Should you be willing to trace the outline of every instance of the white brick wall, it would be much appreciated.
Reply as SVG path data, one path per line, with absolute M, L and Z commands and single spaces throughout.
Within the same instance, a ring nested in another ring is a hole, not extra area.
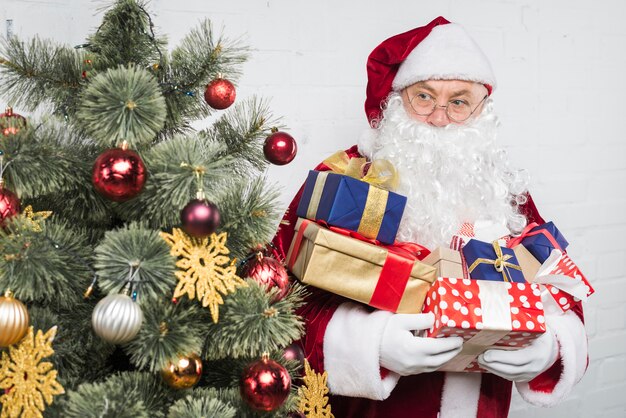
M 196 0 L 152 0 L 150 6 L 161 34 L 166 33 L 173 45 L 201 18 L 208 15 L 232 37 L 242 36 L 255 50 L 237 90 L 241 99 L 255 93 L 272 99 L 272 107 L 299 142 L 299 154 L 291 165 L 271 168 L 268 176 L 283 187 L 286 202 L 305 177 L 306 171 L 330 153 L 353 144 L 366 125 L 363 109 L 365 82 L 365 60 L 370 51 L 386 37 L 428 22 L 439 14 L 466 26 L 489 55 L 500 84 L 494 96 L 502 121 L 501 140 L 509 146 L 514 162 L 529 169 L 534 179 L 531 189 L 544 216 L 557 222 L 571 242 L 570 251 L 597 290 L 586 309 L 591 359 L 588 373 L 567 401 L 555 409 L 542 410 L 528 405 L 515 395 L 511 417 L 626 417 L 626 311 L 623 306 L 626 301 L 626 224 L 623 207 L 626 202 L 626 142 L 622 133 L 626 127 L 626 53 L 626 4 L 621 0 L 557 0 L 548 2 L 515 0 L 454 0 L 419 2 L 355 0 L 333 1 L 258 0 L 218 1 Z M 80 43 L 87 32 L 93 30 L 101 17 L 95 10 L 104 2 L 72 0 L 2 0 L 0 4 L 0 29 L 4 35 L 6 19 L 14 19 L 14 32 L 22 37 L 37 34 L 74 45 Z

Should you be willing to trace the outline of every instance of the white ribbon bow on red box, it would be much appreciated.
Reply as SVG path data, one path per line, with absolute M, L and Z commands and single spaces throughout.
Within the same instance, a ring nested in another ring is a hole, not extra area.
M 549 257 L 541 266 L 532 282 L 546 286 L 542 295 L 542 300 L 546 313 L 561 313 L 571 308 L 574 302 L 583 301 L 587 301 L 588 298 L 594 291 L 578 268 L 569 257 L 568 255 L 557 249 L 553 249 Z M 563 291 L 566 295 L 562 294 Z

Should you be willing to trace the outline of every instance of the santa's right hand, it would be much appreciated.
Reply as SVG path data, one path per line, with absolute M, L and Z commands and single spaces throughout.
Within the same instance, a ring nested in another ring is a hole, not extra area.
M 433 338 L 419 337 L 414 335 L 413 331 L 429 329 L 433 326 L 435 316 L 431 313 L 425 314 L 395 314 L 390 317 L 382 335 L 380 350 L 380 365 L 400 375 L 405 376 L 434 371 L 457 355 L 461 350 L 463 341 L 462 337 Z

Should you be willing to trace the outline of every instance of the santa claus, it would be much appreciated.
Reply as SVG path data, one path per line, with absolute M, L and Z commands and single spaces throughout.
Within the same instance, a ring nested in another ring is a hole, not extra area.
M 490 96 L 497 84 L 486 56 L 462 27 L 439 17 L 427 25 L 387 39 L 370 54 L 367 65 L 368 81 L 365 111 L 373 129 L 347 152 L 350 156 L 391 160 L 402 179 L 397 192 L 408 198 L 397 240 L 416 242 L 430 248 L 449 245 L 458 231 L 489 241 L 504 235 L 519 233 L 528 222 L 544 222 L 526 190 L 527 179 L 523 171 L 513 169 L 496 141 L 497 121 Z M 584 373 L 587 365 L 587 342 L 580 306 L 561 315 L 546 315 L 547 332 L 527 347 L 516 351 L 487 350 L 477 360 L 488 373 L 446 373 L 435 371 L 460 352 L 463 339 L 455 337 L 433 339 L 415 336 L 433 325 L 433 314 L 397 314 L 372 308 L 313 288 L 312 295 L 300 313 L 306 319 L 306 334 L 302 342 L 308 360 L 317 371 L 327 371 L 333 413 L 337 417 L 423 417 L 506 417 L 508 413 L 513 382 L 524 399 L 535 405 L 550 406 L 565 398 Z M 274 243 L 284 257 L 293 236 L 301 189 L 286 214 Z M 328 170 L 322 163 L 317 170 Z

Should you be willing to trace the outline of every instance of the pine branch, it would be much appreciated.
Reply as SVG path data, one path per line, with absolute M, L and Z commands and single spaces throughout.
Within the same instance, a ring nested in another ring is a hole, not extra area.
M 86 48 L 94 55 L 93 64 L 95 69 L 99 71 L 133 63 L 145 68 L 162 62 L 162 51 L 165 47 L 165 40 L 157 37 L 154 32 L 154 25 L 149 14 L 145 11 L 145 5 L 144 1 L 128 0 L 117 0 L 113 6 L 105 12 L 102 23 L 96 32 L 88 38 Z
M 212 79 L 221 74 L 231 81 L 235 81 L 241 74 L 240 67 L 248 58 L 249 49 L 237 41 L 232 41 L 224 37 L 223 34 L 215 35 L 210 20 L 206 19 L 196 27 L 192 29 L 176 48 L 171 52 L 171 64 L 175 77 L 172 82 L 184 91 L 191 91 L 202 93 L 204 86 Z
M 91 250 L 84 235 L 80 231 L 68 229 L 65 224 L 50 220 L 43 223 L 41 232 L 35 232 L 20 218 L 14 218 L 5 229 L 0 229 L 0 253 L 4 255 L 0 260 L 0 287 L 11 289 L 19 299 L 25 302 L 34 302 L 44 305 L 55 305 L 62 308 L 70 308 L 81 301 L 83 293 L 92 277 L 92 273 L 86 261 L 89 257 Z
M 182 300 L 175 305 L 170 298 L 157 300 L 143 306 L 144 321 L 137 337 L 125 346 L 125 351 L 130 354 L 132 363 L 139 369 L 147 369 L 153 372 L 160 370 L 170 361 L 174 361 L 182 354 L 201 353 L 205 332 L 202 326 L 198 326 L 206 316 L 196 303 L 192 303 Z
M 35 125 L 33 120 L 30 127 L 12 136 L 4 137 L 0 143 L 7 166 L 4 175 L 7 186 L 18 194 L 25 204 L 31 204 L 39 210 L 51 210 L 57 214 L 57 218 L 67 220 L 70 224 L 94 229 L 100 226 L 108 226 L 111 221 L 111 204 L 95 192 L 91 182 L 92 166 L 99 149 L 85 144 L 85 138 L 71 129 L 66 124 L 47 121 Z
M 109 371 L 105 361 L 113 351 L 114 346 L 95 336 L 91 328 L 91 313 L 95 304 L 88 302 L 81 302 L 73 306 L 71 310 L 60 310 L 32 305 L 28 307 L 31 324 L 37 329 L 49 329 L 53 326 L 58 326 L 53 347 L 55 352 L 52 357 L 52 361 L 59 372 L 59 378 L 66 391 L 77 387 L 80 383 L 102 379 Z
M 146 70 L 131 65 L 127 67 L 122 66 L 102 72 L 93 78 L 81 94 L 76 115 L 76 123 L 93 138 L 97 139 L 102 146 L 113 146 L 125 140 L 129 142 L 132 147 L 151 141 L 162 127 L 166 116 L 165 101 L 155 78 Z
M 193 394 L 179 400 L 172 405 L 169 410 L 168 418 L 208 417 L 231 418 L 235 418 L 237 411 L 229 404 L 223 402 L 216 398 L 209 395 L 203 395 Z
M 88 228 L 87 234 L 89 243 L 94 243 L 103 237 L 104 231 L 110 228 L 114 222 L 111 215 L 111 208 L 112 204 L 94 191 L 91 181 L 91 175 L 87 173 L 83 173 L 79 178 L 83 183 L 80 188 L 71 190 L 65 192 L 39 196 L 24 201 L 24 204 L 31 204 L 36 208 L 53 211 L 58 219 L 65 221 L 75 227 Z
M 21 197 L 30 197 L 67 192 L 78 187 L 85 187 L 81 180 L 86 172 L 91 170 L 84 158 L 91 158 L 93 150 L 79 143 L 80 139 L 63 125 L 49 122 L 45 122 L 37 126 L 20 131 L 19 134 L 6 137 L 2 143 L 2 148 L 6 162 L 10 162 L 5 172 L 4 177 L 8 185 Z
M 234 184 L 220 200 L 218 205 L 222 215 L 222 229 L 229 232 L 229 248 L 233 256 L 242 259 L 258 244 L 263 244 L 269 241 L 275 232 L 280 213 L 277 209 L 278 192 L 275 186 L 267 185 L 264 178 L 257 178 L 247 184 L 243 181 Z
M 99 286 L 105 293 L 112 293 L 119 292 L 128 282 L 132 282 L 132 288 L 137 290 L 137 301 L 143 305 L 147 305 L 169 293 L 175 284 L 175 261 L 170 254 L 170 249 L 157 231 L 149 229 L 138 223 L 132 223 L 119 229 L 106 232 L 105 237 L 95 249 L 95 256 L 94 265 L 99 277 Z
M 246 101 L 236 104 L 234 108 L 226 113 L 208 129 L 202 132 L 209 140 L 225 144 L 223 156 L 228 156 L 244 163 L 240 168 L 249 173 L 257 173 L 267 167 L 267 161 L 264 157 L 262 150 L 263 141 L 269 133 L 271 128 L 276 126 L 280 122 L 272 116 L 268 103 L 256 97 L 252 97 Z
M 209 116 L 213 111 L 203 100 L 204 90 L 208 82 L 220 75 L 226 77 L 231 81 L 236 81 L 240 75 L 240 66 L 247 60 L 249 50 L 237 41 L 231 41 L 225 38 L 221 34 L 216 36 L 210 20 L 204 20 L 183 39 L 180 45 L 173 50 L 169 59 L 165 58 L 158 72 L 168 108 L 166 127 L 164 133 L 166 137 L 178 133 L 189 133 L 189 120 L 196 120 Z
M 174 70 L 167 63 L 164 69 L 157 71 L 157 75 L 159 76 L 160 84 L 166 104 L 167 111 L 164 129 L 159 133 L 156 142 L 160 142 L 175 137 L 176 135 L 191 134 L 196 131 L 190 126 L 190 121 L 202 119 L 210 114 L 210 110 L 207 106 L 202 97 L 201 92 L 187 91 L 176 85 L 174 80 L 179 79 Z
M 279 301 L 271 302 L 277 295 L 276 288 L 269 292 L 263 287 L 252 280 L 247 280 L 249 287 L 240 289 L 227 298 L 221 312 L 220 322 L 216 325 L 209 328 L 207 338 L 207 358 L 213 359 L 250 357 L 248 358 L 260 357 L 263 352 L 280 350 L 301 337 L 304 331 L 302 319 L 294 313 L 297 308 L 303 304 L 304 288 L 298 285 L 294 285 L 288 295 Z
M 27 43 L 15 37 L 3 39 L 0 48 L 0 77 L 4 80 L 0 84 L 0 95 L 5 96 L 8 102 L 32 112 L 45 102 L 51 102 L 57 113 L 64 114 L 64 110 L 73 108 L 76 93 L 82 86 L 83 54 L 69 47 L 54 45 L 51 41 L 34 38 Z
M 128 220 L 141 219 L 146 221 L 151 227 L 167 229 L 180 222 L 180 211 L 191 199 L 195 198 L 198 187 L 195 169 L 203 171 L 202 181 L 205 194 L 209 200 L 215 201 L 233 173 L 234 161 L 229 158 L 220 158 L 222 145 L 213 143 L 207 143 L 195 135 L 190 137 L 177 137 L 169 141 L 158 144 L 143 155 L 146 165 L 149 169 L 150 175 L 143 191 L 138 197 L 120 205 L 118 212 L 122 218 Z
M 168 389 L 158 376 L 149 373 L 127 372 L 112 376 L 103 382 L 83 384 L 76 390 L 70 391 L 64 404 L 63 413 L 65 417 L 72 418 L 134 418 L 138 417 L 153 418 L 164 417 L 167 405 L 172 401 L 172 397 Z

